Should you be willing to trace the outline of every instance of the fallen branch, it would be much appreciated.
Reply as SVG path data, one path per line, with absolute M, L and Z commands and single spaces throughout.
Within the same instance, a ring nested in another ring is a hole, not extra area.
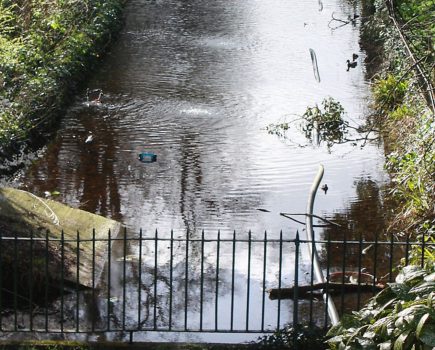
M 322 283 L 318 283 L 311 285 L 301 285 L 297 287 L 298 297 L 302 299 L 310 298 L 314 296 L 318 296 L 321 297 L 325 290 L 332 295 L 339 295 L 343 293 L 368 292 L 378 292 L 386 287 L 385 285 L 380 283 L 372 284 L 360 284 L 346 283 L 324 282 Z M 291 288 L 271 289 L 268 291 L 270 300 L 285 299 L 293 299 L 295 290 L 295 287 L 289 287 Z

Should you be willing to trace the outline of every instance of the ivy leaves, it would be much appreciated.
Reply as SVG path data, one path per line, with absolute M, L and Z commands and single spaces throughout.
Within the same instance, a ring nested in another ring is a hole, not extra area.
M 435 267 L 424 269 L 416 266 L 405 266 L 394 282 L 376 296 L 361 310 L 343 318 L 339 324 L 330 329 L 327 336 L 332 337 L 327 341 L 331 349 L 367 349 L 402 350 L 412 349 L 417 350 L 432 349 L 435 345 Z

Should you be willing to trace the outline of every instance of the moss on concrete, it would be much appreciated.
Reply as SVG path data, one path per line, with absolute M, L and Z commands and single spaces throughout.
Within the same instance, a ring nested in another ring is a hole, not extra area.
M 96 279 L 96 285 L 103 270 L 109 245 L 107 241 L 109 230 L 113 239 L 121 232 L 121 223 L 81 210 L 72 208 L 52 200 L 40 198 L 28 192 L 10 188 L 0 188 L 0 232 L 2 237 L 1 246 L 1 281 L 3 286 L 11 284 L 17 274 L 21 277 L 19 289 L 36 288 L 35 284 L 43 286 L 47 280 L 52 285 L 56 285 L 63 276 L 68 283 L 89 287 L 93 286 L 92 279 Z M 95 271 L 94 267 L 94 257 L 92 240 L 95 229 Z M 79 261 L 79 279 L 77 282 L 77 261 Z M 32 241 L 19 239 L 33 237 Z M 61 241 L 62 231 L 65 239 Z M 79 237 L 79 242 L 77 250 L 77 241 Z

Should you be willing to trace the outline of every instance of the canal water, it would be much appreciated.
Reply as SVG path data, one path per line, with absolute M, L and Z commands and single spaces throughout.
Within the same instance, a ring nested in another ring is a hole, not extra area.
M 328 193 L 318 192 L 314 212 L 321 216 L 349 218 L 349 225 L 360 225 L 359 229 L 382 227 L 383 211 L 366 209 L 383 207 L 379 187 L 385 182 L 382 145 L 368 142 L 363 148 L 349 143 L 332 146 L 311 144 L 303 137 L 297 123 L 292 124 L 286 139 L 267 133 L 268 124 L 298 119 L 307 108 L 331 97 L 343 104 L 347 120 L 353 125 L 362 124 L 370 112 L 369 85 L 365 78 L 364 55 L 360 48 L 360 23 L 356 21 L 333 30 L 337 22 L 331 20 L 333 15 L 344 20 L 360 11 L 358 5 L 343 0 L 251 0 L 245 1 L 211 0 L 129 0 L 125 10 L 125 25 L 118 39 L 88 83 L 89 89 L 102 89 L 101 104 L 88 102 L 83 91 L 64 116 L 57 136 L 16 183 L 36 195 L 57 191 L 61 194 L 56 199 L 69 205 L 121 221 L 136 236 L 140 228 L 149 234 L 169 235 L 172 229 L 177 236 L 198 237 L 202 230 L 213 237 L 220 231 L 223 237 L 235 231 L 245 238 L 250 229 L 254 237 L 262 237 L 266 229 L 270 237 L 277 237 L 282 229 L 285 238 L 293 238 L 297 230 L 303 232 L 304 226 L 280 216 L 279 212 L 304 213 L 310 188 L 320 163 L 326 168 L 323 183 L 329 186 Z M 157 154 L 157 161 L 152 163 L 139 162 L 138 155 L 141 151 Z M 315 51 L 320 82 L 315 77 L 309 49 Z M 347 70 L 346 61 L 358 53 L 357 67 Z M 138 247 L 130 247 L 132 254 L 138 251 Z M 84 142 L 92 134 L 92 143 Z

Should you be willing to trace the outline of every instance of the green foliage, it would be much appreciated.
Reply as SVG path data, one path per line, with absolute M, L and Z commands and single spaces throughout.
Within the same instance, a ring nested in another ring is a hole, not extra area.
M 414 214 L 424 218 L 433 218 L 435 195 L 435 157 L 434 140 L 435 122 L 430 114 L 421 116 L 418 122 L 418 127 L 414 127 L 414 133 L 401 140 L 402 147 L 393 152 L 388 155 L 387 168 L 389 172 L 393 175 L 394 188 L 392 192 L 402 203 L 403 213 L 407 215 Z
M 413 349 L 417 350 L 432 349 L 435 345 L 435 267 L 433 266 L 422 269 L 416 266 L 406 266 L 397 277 L 395 283 L 390 283 L 388 287 L 378 294 L 361 310 L 343 318 L 339 324 L 331 328 L 327 335 L 329 337 L 328 342 L 331 349 L 381 349 L 402 350 Z
M 401 104 L 403 105 L 400 105 L 394 110 L 389 114 L 389 119 L 390 119 L 395 122 L 396 121 L 401 121 L 405 119 L 406 118 L 416 118 L 418 113 L 415 108 L 413 108 L 405 104 Z
M 271 124 L 266 127 L 266 129 L 270 135 L 271 134 L 275 135 L 279 137 L 285 137 L 286 133 L 290 128 L 291 124 L 290 122 L 281 122 L 283 123 Z
M 409 263 L 412 265 L 422 265 L 426 268 L 429 268 L 435 264 L 435 221 L 428 220 L 418 225 L 417 229 L 416 240 L 420 243 L 412 247 L 409 258 Z
M 325 330 L 321 328 L 312 325 L 308 326 L 299 325 L 295 328 L 289 326 L 277 331 L 271 335 L 262 337 L 259 342 L 260 349 L 293 349 L 295 346 L 295 339 L 299 349 L 303 349 L 318 350 L 327 349 L 324 340 L 325 334 Z
M 44 121 L 50 121 L 63 106 L 69 97 L 71 87 L 80 80 L 105 48 L 111 37 L 111 32 L 116 29 L 119 23 L 122 0 L 80 0 L 72 1 L 50 0 L 20 0 L 16 1 L 0 0 L 0 87 L 0 150 L 13 141 L 25 140 L 32 129 L 37 125 L 44 125 Z
M 327 143 L 328 147 L 330 147 L 334 144 L 343 142 L 347 133 L 348 123 L 343 119 L 344 109 L 340 103 L 331 98 L 327 98 L 322 101 L 322 106 L 320 109 L 317 105 L 313 107 L 308 107 L 306 111 L 303 115 L 303 118 L 305 122 L 302 129 L 307 139 L 312 140 L 316 133 L 320 140 Z
M 320 108 L 317 104 L 313 107 L 308 107 L 301 117 L 302 121 L 301 126 L 302 131 L 309 142 L 316 142 L 318 143 L 325 142 L 329 148 L 338 143 L 349 142 L 346 138 L 349 126 L 349 123 L 343 119 L 345 113 L 344 109 L 340 103 L 332 98 L 330 97 L 323 100 Z M 271 124 L 266 127 L 267 132 L 282 138 L 286 138 L 286 134 L 287 132 L 295 121 L 289 122 L 286 121 L 281 123 Z
M 428 74 L 432 70 L 433 72 L 433 65 L 435 61 L 435 49 L 433 39 L 435 36 L 435 26 L 433 25 L 435 18 L 435 2 L 432 0 L 421 0 L 417 1 L 413 0 L 396 0 L 396 11 L 403 23 L 407 23 L 409 24 L 403 27 L 407 37 L 412 43 L 413 49 L 418 57 L 423 58 L 426 58 L 420 62 Z
M 401 105 L 404 100 L 408 87 L 408 83 L 404 81 L 399 81 L 393 74 L 388 74 L 386 78 L 378 80 L 375 84 L 373 89 L 373 93 L 375 101 L 375 108 L 379 111 L 385 113 L 393 111 Z

